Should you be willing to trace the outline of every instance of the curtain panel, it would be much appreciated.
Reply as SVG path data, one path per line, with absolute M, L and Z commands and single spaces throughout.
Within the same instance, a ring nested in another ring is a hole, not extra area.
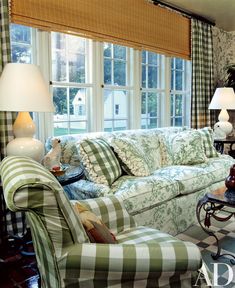
M 0 228 L 2 237 L 7 234 L 6 230 L 11 235 L 15 235 L 22 236 L 25 230 L 25 225 L 22 223 L 25 223 L 25 218 L 24 214 L 20 212 L 14 213 L 8 210 L 7 210 L 2 190 L 1 188 L 0 193 L 0 206 L 1 211 L 0 215 L 1 219 L 0 220 L 1 226 Z M 9 19 L 8 0 L 1 0 L 0 3 L 0 73 L 1 75 L 4 65 L 11 61 L 10 44 Z M 6 156 L 6 147 L 7 143 L 13 139 L 13 130 L 12 132 L 13 124 L 17 113 L 6 112 L 0 111 L 0 161 Z M 2 238 L 0 236 L 0 243 L 2 242 Z
M 192 78 L 191 101 L 191 128 L 201 128 L 207 126 L 211 126 L 211 123 L 213 123 L 215 117 L 208 109 L 209 104 L 213 95 L 214 89 L 213 57 L 212 29 L 211 25 L 192 18 L 191 23 L 192 39 L 191 41 L 192 45 L 191 49 L 192 71 Z
M 183 16 L 168 9 L 154 5 L 148 0 L 101 0 L 49 0 L 11 0 L 11 22 L 34 27 L 44 30 L 73 34 L 83 37 L 87 37 L 98 41 L 109 42 L 132 47 L 138 49 L 148 50 L 167 55 L 190 59 L 190 19 Z

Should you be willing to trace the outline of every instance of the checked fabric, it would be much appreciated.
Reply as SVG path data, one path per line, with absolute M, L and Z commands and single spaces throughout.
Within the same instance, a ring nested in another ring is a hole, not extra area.
M 0 169 L 6 202 L 11 211 L 25 211 L 31 230 L 42 282 L 42 287 L 51 287 L 55 288 L 66 287 L 192 287 L 198 277 L 198 270 L 202 265 L 201 255 L 197 246 L 189 242 L 184 242 L 157 230 L 144 227 L 137 227 L 133 219 L 127 212 L 121 199 L 114 196 L 79 201 L 90 208 L 108 227 L 116 236 L 119 244 L 100 244 L 90 243 L 87 237 L 79 218 L 73 209 L 73 205 L 76 201 L 69 201 L 66 197 L 61 186 L 51 173 L 38 163 L 31 159 L 26 157 L 9 156 L 2 161 Z M 204 285 L 197 282 L 198 287 Z

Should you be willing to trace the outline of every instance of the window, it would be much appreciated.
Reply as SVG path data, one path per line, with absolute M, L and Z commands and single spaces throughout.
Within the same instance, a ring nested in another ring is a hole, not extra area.
M 187 91 L 186 80 L 187 78 L 188 80 L 186 67 L 187 65 L 187 61 L 179 58 L 172 58 L 171 61 L 171 102 L 170 100 L 171 111 L 170 115 L 171 119 L 171 126 L 181 126 L 185 125 L 186 103 L 186 97 L 189 98 L 189 92 Z
M 36 63 L 41 66 L 45 78 L 51 86 L 51 94 L 53 98 L 56 113 L 34 113 L 34 118 L 37 122 L 38 132 L 38 138 L 43 141 L 50 135 L 56 135 L 79 133 L 94 131 L 110 131 L 141 128 L 146 129 L 164 126 L 180 126 L 189 125 L 190 109 L 190 62 L 179 58 L 173 58 L 148 51 L 138 51 L 131 48 L 114 44 L 98 42 L 75 36 L 54 32 L 47 32 L 20 25 L 11 24 L 11 46 L 13 62 L 30 63 Z
M 104 130 L 107 131 L 120 130 L 124 130 L 129 128 L 128 117 L 129 119 L 129 97 L 130 93 L 129 80 L 129 58 L 130 48 L 125 47 L 108 43 L 104 43 L 103 49 L 104 65 L 104 87 L 103 91 L 104 119 Z
M 28 64 L 33 62 L 33 53 L 32 32 L 32 28 L 26 26 L 20 25 L 11 24 L 10 30 L 11 32 L 10 36 L 11 44 L 11 56 L 12 62 L 24 63 L 28 63 Z
M 83 38 L 59 33 L 52 32 L 51 37 L 52 81 L 53 99 L 55 107 L 54 120 L 54 136 L 66 134 L 81 133 L 88 131 L 88 100 L 91 88 L 92 87 L 88 83 L 87 62 L 89 41 Z
M 159 120 L 160 114 L 159 116 L 160 98 L 161 94 L 159 88 L 160 90 L 160 80 L 162 56 L 155 53 L 150 52 L 146 51 L 142 51 L 142 86 L 141 91 L 142 89 L 141 98 L 141 128 L 154 128 L 159 126 Z

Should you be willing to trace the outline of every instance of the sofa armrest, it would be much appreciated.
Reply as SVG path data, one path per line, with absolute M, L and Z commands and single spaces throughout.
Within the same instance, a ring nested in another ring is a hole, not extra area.
M 115 235 L 123 231 L 136 226 L 136 224 L 133 217 L 127 212 L 122 199 L 119 197 L 112 195 L 108 197 L 101 197 L 97 198 L 78 201 L 71 201 L 72 205 L 78 202 L 84 205 L 101 219 L 111 231 Z
M 58 262 L 59 264 L 59 269 L 66 270 L 68 269 L 73 271 L 73 277 L 78 277 L 83 274 L 89 275 L 90 272 L 94 277 L 94 273 L 103 273 L 103 275 L 108 275 L 115 280 L 121 279 L 124 276 L 121 274 L 129 274 L 129 277 L 136 277 L 136 273 L 140 272 L 140 277 L 156 277 L 165 272 L 175 273 L 184 273 L 188 271 L 196 271 L 201 268 L 202 264 L 201 255 L 199 249 L 195 244 L 176 240 L 176 241 L 151 244 L 129 244 L 96 244 L 90 243 L 74 245 L 72 248 L 64 252 Z

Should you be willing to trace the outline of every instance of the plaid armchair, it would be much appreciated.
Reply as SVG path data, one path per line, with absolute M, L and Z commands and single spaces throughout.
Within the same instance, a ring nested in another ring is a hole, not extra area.
M 39 269 L 41 277 L 42 287 L 133 287 L 191 287 L 196 281 L 198 274 L 198 270 L 202 265 L 201 255 L 197 247 L 191 243 L 181 241 L 165 233 L 145 227 L 136 227 L 133 218 L 127 213 L 121 200 L 114 196 L 80 201 L 91 209 L 97 216 L 101 217 L 103 221 L 116 236 L 119 244 L 98 244 L 90 243 L 78 216 L 73 208 L 73 202 L 67 199 L 61 186 L 51 173 L 38 163 L 28 157 L 8 156 L 1 162 L 0 170 L 6 203 L 12 211 L 25 211 L 30 226 Z

